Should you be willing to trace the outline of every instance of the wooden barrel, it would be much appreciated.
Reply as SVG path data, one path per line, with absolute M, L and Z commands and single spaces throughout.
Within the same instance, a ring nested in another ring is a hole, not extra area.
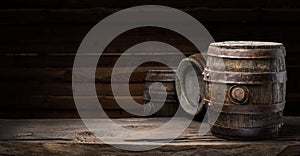
M 195 54 L 190 56 L 190 57 L 183 59 L 180 63 L 177 69 L 176 88 L 177 94 L 180 104 L 181 108 L 186 112 L 191 115 L 195 115 L 199 113 L 201 110 L 203 106 L 204 102 L 204 94 L 205 88 L 202 74 L 204 70 L 205 64 L 206 64 L 203 55 L 203 54 L 198 53 L 200 54 Z
M 208 121 L 213 126 L 211 130 L 214 135 L 228 139 L 237 140 L 253 140 L 277 137 L 282 121 L 283 110 L 285 105 L 286 89 L 286 79 L 287 81 L 285 62 L 285 47 L 280 43 L 267 42 L 235 41 L 226 42 L 212 43 L 208 49 L 207 64 L 204 74 L 204 79 L 206 82 L 205 104 L 208 105 Z M 215 122 L 214 117 L 218 117 Z
M 176 75 L 175 71 L 171 70 L 149 70 L 147 73 L 145 80 L 144 95 L 144 104 L 148 104 L 144 106 L 144 111 L 145 115 L 148 115 L 160 117 L 169 117 L 174 116 L 178 109 L 179 103 L 177 97 L 177 95 L 175 89 L 175 79 Z M 160 83 L 164 86 L 155 85 L 154 84 Z M 160 104 L 164 104 L 163 105 L 160 109 Z M 150 94 L 150 86 L 151 88 L 151 97 Z M 166 92 L 166 95 L 162 94 Z

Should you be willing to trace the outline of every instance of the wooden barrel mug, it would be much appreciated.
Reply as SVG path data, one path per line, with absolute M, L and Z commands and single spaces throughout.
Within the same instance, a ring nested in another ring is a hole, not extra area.
M 177 97 L 177 95 L 175 89 L 175 79 L 176 75 L 175 71 L 171 70 L 149 70 L 147 73 L 145 80 L 144 95 L 144 104 L 148 104 L 144 106 L 144 114 L 147 115 L 155 116 L 160 117 L 171 117 L 177 112 L 179 104 Z M 151 91 L 151 97 L 149 92 L 151 84 L 158 83 L 156 82 L 163 84 L 163 86 L 152 86 Z M 166 95 L 166 98 L 162 95 L 165 91 Z M 164 105 L 160 108 L 159 106 L 160 104 Z
M 213 135 L 227 139 L 234 140 L 252 140 L 272 138 L 277 136 L 280 127 L 282 123 L 283 110 L 285 105 L 286 87 L 286 79 L 287 81 L 285 62 L 285 48 L 281 43 L 267 42 L 237 41 L 212 43 L 209 47 L 207 55 L 207 64 L 204 73 L 204 78 L 206 85 L 205 102 L 208 107 L 208 121 L 212 126 L 211 130 Z M 220 110 L 214 109 L 224 104 Z M 218 115 L 216 122 L 212 119 Z M 225 93 L 223 98 L 221 92 Z
M 189 57 L 184 59 L 180 62 L 178 68 L 177 67 L 176 89 L 177 94 L 180 104 L 181 108 L 190 115 L 194 116 L 195 115 L 199 113 L 201 111 L 204 104 L 204 93 L 205 89 L 204 85 L 203 76 L 202 74 L 206 63 L 203 54 L 198 53 L 190 56 Z M 198 86 L 194 86 L 197 85 L 198 83 Z

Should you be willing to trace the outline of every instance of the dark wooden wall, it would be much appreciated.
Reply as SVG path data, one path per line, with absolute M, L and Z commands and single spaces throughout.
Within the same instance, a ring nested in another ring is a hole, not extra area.
M 163 1 L 153 0 L 125 0 L 121 1 L 117 0 L 92 0 L 88 1 L 80 0 L 1 0 L 0 5 L 0 78 L 1 82 L 0 93 L 0 118 L 74 118 L 78 116 L 73 99 L 71 82 L 73 61 L 79 44 L 88 31 L 100 20 L 121 9 L 133 6 L 149 4 L 164 5 L 177 8 L 188 13 L 200 21 L 209 31 L 216 41 L 233 40 L 253 40 L 282 42 L 287 47 L 287 66 L 288 74 L 286 115 L 299 115 L 300 90 L 300 80 L 297 75 L 300 71 L 300 48 L 299 44 L 300 28 L 300 0 L 253 0 L 249 1 L 233 0 L 191 0 L 179 1 L 167 0 Z M 110 117 L 127 117 L 132 116 L 121 110 L 113 98 L 109 85 L 111 71 L 113 64 L 123 51 L 137 43 L 144 41 L 156 40 L 172 44 L 187 55 L 197 52 L 193 46 L 183 37 L 178 34 L 164 29 L 152 28 L 140 28 L 129 31 L 115 39 L 105 50 L 105 55 L 100 59 L 96 77 L 96 83 L 99 98 Z M 160 64 L 146 63 L 136 69 L 131 78 L 131 92 L 135 100 L 142 103 L 143 87 L 145 72 L 150 69 L 158 69 L 167 68 Z M 120 95 L 116 98 L 126 99 L 127 97 Z M 173 56 L 168 56 L 171 61 Z

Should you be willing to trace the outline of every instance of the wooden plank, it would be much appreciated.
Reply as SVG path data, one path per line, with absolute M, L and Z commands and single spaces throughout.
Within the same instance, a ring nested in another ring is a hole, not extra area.
M 300 82 L 298 76 L 294 73 L 299 73 L 300 71 L 300 70 L 299 66 L 293 66 L 289 68 L 287 68 L 287 74 L 288 78 L 287 85 L 287 90 L 288 94 L 293 93 L 299 93 L 300 87 Z M 296 63 L 296 59 L 299 57 L 295 57 L 295 61 Z M 287 60 L 288 62 L 286 63 L 290 63 L 289 61 L 291 60 Z
M 77 0 L 65 0 L 65 4 L 64 2 L 65 7 L 73 7 L 77 8 L 94 7 L 98 6 L 105 7 L 130 7 L 134 6 L 151 4 L 154 5 L 162 5 L 179 8 L 191 8 L 201 6 L 201 7 L 216 8 L 254 8 L 265 7 L 269 8 L 284 7 L 299 7 L 300 5 L 297 1 L 298 0 L 289 0 L 285 1 L 281 0 L 255 0 L 242 2 L 238 0 L 229 0 L 225 2 L 226 1 L 218 0 L 211 1 L 201 0 L 187 0 L 183 2 L 179 1 L 173 2 L 175 1 L 168 0 L 160 1 L 154 0 L 132 1 L 125 1 L 119 2 L 115 0 L 112 0 L 110 3 L 106 2 L 100 2 L 96 0 L 88 1 L 88 2 Z
M 197 133 L 201 123 L 193 121 L 187 129 L 170 143 L 160 148 L 148 151 L 136 152 L 121 150 L 102 142 L 89 130 L 85 126 L 81 120 L 1 120 L 0 129 L 0 137 L 2 141 L 0 143 L 0 153 L 8 155 L 28 154 L 45 155 L 53 154 L 58 155 L 81 155 L 108 154 L 136 155 L 140 154 L 147 155 L 166 155 L 175 154 L 180 155 L 201 154 L 216 155 L 220 154 L 225 155 L 272 155 L 283 154 L 292 149 L 296 154 L 300 153 L 299 148 L 294 148 L 299 146 L 299 117 L 285 117 L 285 125 L 278 138 L 273 140 L 255 141 L 228 141 L 212 136 L 209 132 L 206 136 L 201 136 Z M 171 119 L 169 118 L 139 118 L 141 119 L 133 118 L 129 119 L 116 119 L 112 121 L 125 128 L 132 130 L 141 130 L 145 131 L 159 127 Z M 121 144 L 133 147 L 150 147 L 154 145 L 162 145 L 163 142 L 171 139 L 166 137 L 168 133 L 173 133 L 175 129 L 168 129 L 160 132 L 160 139 L 151 138 L 144 140 L 138 140 L 130 139 Z M 104 135 L 113 138 L 117 138 L 123 135 L 119 129 L 115 129 L 108 127 L 108 119 L 103 119 L 93 123 L 96 130 L 103 131 Z M 187 119 L 181 118 L 176 118 L 178 126 Z M 111 141 L 110 145 L 116 145 L 121 142 Z M 118 132 L 117 134 L 113 132 Z
M 22 38 L 29 38 L 33 40 L 35 36 L 29 36 L 32 35 L 48 35 L 48 38 L 43 38 L 46 40 L 53 39 L 65 39 L 72 35 L 71 39 L 80 37 L 82 39 L 91 28 L 102 19 L 108 15 L 113 13 L 118 10 L 113 9 L 108 11 L 107 15 L 103 15 L 103 11 L 110 10 L 105 8 L 96 8 L 94 9 L 78 9 L 44 10 L 30 10 L 26 9 L 24 10 L 20 9 L 14 10 L 0 10 L 1 24 L 1 33 L 14 36 L 22 32 L 27 35 L 22 36 L 18 36 Z M 183 10 L 191 15 L 204 24 L 234 24 L 238 25 L 243 24 L 247 27 L 247 24 L 273 24 L 274 26 L 279 25 L 288 25 L 299 24 L 300 15 L 299 17 L 300 9 L 288 9 L 284 8 L 278 9 L 222 9 L 192 8 Z M 152 33 L 154 32 L 145 32 L 142 27 L 141 31 L 137 31 L 140 35 Z M 8 33 L 6 30 L 14 30 L 15 32 L 12 31 Z M 218 16 L 222 11 L 222 17 Z M 273 29 L 272 27 L 268 27 L 269 29 Z M 11 37 L 6 38 L 10 39 Z
M 80 118 L 79 114 L 78 114 L 77 110 L 36 110 L 32 111 L 16 110 L 3 110 L 5 111 L 0 111 L 0 118 L 5 119 L 69 119 Z M 105 110 L 106 115 L 110 118 L 123 118 L 138 117 L 121 110 Z M 98 111 L 90 110 L 86 110 L 86 113 L 89 114 L 89 118 L 94 118 L 99 117 L 99 113 Z M 103 117 L 101 118 L 105 118 L 104 114 Z
M 1 106 L 1 110 L 7 110 L 11 111 L 16 110 L 22 110 L 28 112 L 34 112 L 38 110 L 51 111 L 49 110 L 54 111 L 71 110 L 76 111 L 77 109 L 74 101 L 74 97 L 72 96 L 32 96 L 34 97 L 26 96 L 22 96 L 6 97 L 0 96 L 2 100 L 0 106 Z M 116 101 L 117 98 L 120 102 L 120 104 L 124 105 L 129 109 L 134 109 L 137 107 L 131 103 L 126 101 L 131 98 L 137 102 L 138 103 L 143 104 L 143 96 L 134 96 L 130 97 L 126 96 L 115 96 L 117 97 L 109 96 L 99 96 L 98 99 L 100 103 L 100 104 L 104 110 L 122 110 L 122 109 Z M 86 108 L 83 109 L 89 110 L 93 110 L 93 107 L 89 106 L 88 100 L 93 99 L 95 98 L 91 97 L 86 96 L 84 97 L 75 97 L 80 100 L 87 101 Z
M 0 67 L 3 68 L 72 68 L 74 63 L 75 55 L 39 55 L 37 56 L 33 55 L 9 55 L 5 56 L 0 56 Z M 134 55 L 127 55 L 122 58 L 124 62 L 128 62 L 128 64 L 124 64 L 123 67 L 132 67 L 135 62 L 132 61 L 137 59 L 144 60 L 156 58 L 156 59 L 166 63 L 174 67 L 178 66 L 179 62 L 181 61 L 182 57 L 176 54 L 158 53 L 152 53 L 154 54 L 146 53 L 148 54 Z M 113 67 L 115 63 L 119 58 L 119 55 L 103 55 L 98 61 L 98 67 Z M 298 65 L 299 60 L 298 59 L 299 54 L 295 53 L 296 54 L 287 54 L 286 59 L 287 66 L 294 66 Z M 146 67 L 162 67 L 163 65 L 159 63 L 155 62 L 148 62 L 141 65 L 141 66 Z M 87 60 L 92 59 L 96 56 L 92 55 L 84 55 L 79 57 Z M 92 66 L 87 63 L 81 65 L 81 67 L 87 68 Z
M 54 82 L 72 82 L 72 68 L 25 68 L 22 67 L 18 68 L 1 68 L 0 76 L 0 80 L 4 82 L 14 82 L 18 81 L 20 82 L 37 81 L 45 83 Z M 138 83 L 136 82 L 144 83 L 145 81 L 146 72 L 149 70 L 158 70 L 171 69 L 165 66 L 159 66 L 159 64 L 156 66 L 150 66 L 152 67 L 142 66 L 136 68 L 130 77 L 130 82 L 133 83 Z M 290 91 L 297 91 L 300 87 L 300 83 L 298 77 L 294 73 L 300 72 L 300 66 L 290 65 L 287 59 L 287 68 L 288 80 L 287 85 Z M 96 83 L 101 83 L 105 82 L 110 83 L 111 81 L 111 73 L 113 69 L 112 67 L 99 67 L 96 69 L 95 80 Z M 116 68 L 120 71 L 115 75 L 118 76 L 118 82 L 127 82 L 123 78 L 127 72 L 126 68 L 120 67 L 122 68 Z M 83 68 L 82 70 L 87 72 L 77 73 L 76 76 L 79 77 L 86 78 L 90 76 L 91 68 Z M 177 67 L 171 67 L 176 68 Z
M 183 143 L 180 145 L 169 144 L 153 150 L 140 152 L 135 152 L 122 150 L 111 146 L 106 144 L 83 144 L 65 143 L 47 142 L 45 143 L 36 141 L 38 142 L 25 143 L 21 142 L 1 142 L 0 147 L 0 152 L 4 155 L 28 155 L 32 154 L 41 155 L 91 155 L 128 155 L 132 156 L 143 155 L 147 156 L 158 155 L 191 155 L 195 154 L 204 155 L 219 155 L 217 154 L 226 155 L 257 155 L 276 155 L 286 148 L 293 148 L 297 152 L 295 155 L 299 155 L 299 150 L 292 145 L 282 145 L 270 144 L 260 145 L 247 144 L 237 145 L 239 144 L 231 145 L 219 145 L 212 143 L 209 143 L 213 145 L 201 144 L 193 144 Z M 151 145 L 138 145 L 144 147 L 151 147 Z
M 187 0 L 183 2 L 179 1 L 173 2 L 175 1 L 168 0 L 160 1 L 154 0 L 132 1 L 125 1 L 119 2 L 115 0 L 112 0 L 110 3 L 106 2 L 100 2 L 96 0 L 88 1 L 88 2 L 77 0 L 65 0 L 64 6 L 67 7 L 77 8 L 96 7 L 100 6 L 101 7 L 122 7 L 120 8 L 127 7 L 125 8 L 134 6 L 151 4 L 154 5 L 162 5 L 179 8 L 191 8 L 199 6 L 204 7 L 215 8 L 213 7 L 220 8 L 247 8 L 268 7 L 272 8 L 275 7 L 279 7 L 286 6 L 295 7 L 295 3 L 296 5 L 298 3 L 294 0 L 285 1 L 279 0 L 275 0 L 271 1 L 267 0 L 259 0 L 247 1 L 243 3 L 241 1 L 237 0 L 230 0 L 225 2 L 221 0 L 208 1 L 202 0 Z
M 69 96 L 73 95 L 72 87 L 72 83 L 48 83 L 42 84 L 31 82 L 17 82 L 13 83 L 1 83 L 0 96 L 7 96 L 7 98 L 13 97 L 16 96 Z M 114 95 L 111 88 L 111 84 L 100 83 L 96 83 L 96 90 L 98 95 L 101 96 L 110 96 Z M 142 96 L 144 91 L 144 83 L 133 83 L 129 84 L 129 90 L 131 95 L 134 96 Z M 299 99 L 295 99 L 299 94 L 298 88 L 294 89 L 293 91 L 292 85 L 289 85 L 287 89 L 288 89 L 287 94 L 290 95 L 294 95 L 286 98 L 293 101 L 290 102 L 294 102 L 299 101 Z M 115 94 L 115 96 L 122 96 L 127 95 L 126 92 L 127 91 L 119 90 L 118 94 Z M 126 89 L 125 84 L 117 84 L 117 87 L 121 88 L 121 87 Z M 89 94 L 85 94 L 81 96 L 90 96 Z M 83 84 L 84 87 L 87 84 Z M 298 86 L 294 86 L 294 87 L 298 87 Z
M 290 146 L 286 148 L 281 152 L 277 155 L 279 156 L 294 155 L 299 155 L 300 153 L 299 149 L 300 147 L 299 145 L 293 145 L 295 146 Z
M 13 67 L 36 68 L 40 67 L 41 68 L 52 68 L 67 67 L 72 68 L 74 63 L 75 56 L 74 54 L 66 55 L 68 54 L 60 55 L 10 55 L 0 56 L 0 64 L 1 68 Z M 182 58 L 180 55 L 172 53 L 139 53 L 138 55 L 134 54 L 129 54 L 122 57 L 123 60 L 129 64 L 123 64 L 123 67 L 130 67 L 134 64 L 133 60 L 143 60 L 156 59 L 166 63 L 172 66 L 177 66 Z M 111 55 L 107 55 L 103 54 L 98 61 L 98 66 L 105 67 L 113 67 L 115 62 L 119 59 L 120 55 L 119 54 Z M 91 67 L 89 61 L 94 59 L 96 55 L 81 55 L 77 57 L 88 61 L 86 63 L 81 65 L 80 67 Z M 156 65 L 163 66 L 156 62 L 147 62 L 142 65 L 150 67 L 153 66 L 158 66 Z
M 14 41 L 3 40 L 1 44 L 0 51 L 1 49 L 0 55 L 11 54 L 39 54 L 43 55 L 50 54 L 73 54 L 77 53 L 80 43 L 83 38 L 77 38 L 73 41 L 61 41 L 58 36 L 57 41 L 47 41 L 43 39 L 31 40 L 20 40 L 16 37 Z M 143 38 L 143 40 L 141 35 L 141 37 L 125 38 L 129 40 L 123 40 L 125 39 L 115 41 L 105 49 L 104 53 L 123 53 L 129 48 L 137 44 L 144 42 L 150 41 L 150 38 Z M 185 54 L 195 53 L 199 51 L 194 48 L 194 46 L 190 46 L 190 43 L 187 43 L 187 41 L 181 39 L 169 41 L 165 41 L 157 38 L 162 37 L 161 35 L 153 35 L 153 41 L 163 42 L 171 45 L 175 47 Z M 161 49 L 157 49 L 153 48 L 152 51 L 154 53 L 161 53 Z M 68 39 L 73 40 L 71 39 L 71 35 Z M 166 49 L 165 52 L 169 52 Z M 16 47 L 14 46 L 19 45 Z
M 1 19 L 3 19 L 0 23 L 7 24 L 25 24 L 40 23 L 44 24 L 47 23 L 66 24 L 75 23 L 86 24 L 90 24 L 94 25 L 102 19 L 118 11 L 123 10 L 120 8 L 113 8 L 97 7 L 99 8 L 75 9 L 10 9 L 0 9 L 0 15 Z M 261 23 L 272 22 L 278 23 L 283 22 L 295 22 L 299 21 L 299 8 L 261 8 L 257 7 L 253 8 L 228 8 L 224 7 L 208 8 L 201 6 L 195 7 L 187 8 L 179 9 L 191 15 L 197 19 L 202 22 L 239 22 L 237 23 L 246 22 L 263 22 Z M 221 11 L 222 13 L 222 17 L 218 16 Z
M 24 68 L 1 68 L 0 77 L 0 81 L 10 82 L 14 82 L 18 81 L 21 82 L 28 81 L 51 82 L 72 82 L 72 68 Z M 146 67 L 142 66 L 136 68 L 133 72 L 130 77 L 130 83 L 139 82 L 144 83 L 147 70 L 158 70 L 171 69 L 163 66 L 161 68 L 158 63 L 158 66 Z M 96 83 L 107 82 L 111 82 L 111 76 L 113 68 L 111 67 L 99 67 L 96 69 L 95 80 Z M 124 78 L 128 71 L 128 69 L 122 67 L 120 68 L 115 68 L 120 71 L 116 75 L 120 81 L 117 82 L 126 82 Z M 81 70 L 88 72 L 77 73 L 75 77 L 80 77 L 85 78 L 89 77 L 91 69 L 89 68 L 85 68 Z
M 61 0 L 28 0 L 30 1 L 22 0 L 13 0 L 11 1 L 6 1 L 8 2 L 3 1 L 2 0 L 0 4 L 1 8 L 41 8 L 48 7 L 52 8 L 53 7 L 57 7 L 61 4 Z
M 0 94 L 5 95 L 20 95 L 24 94 L 33 95 L 72 95 L 72 69 L 57 68 L 32 68 L 6 68 L 1 70 L 0 79 L 2 81 L 1 85 Z M 142 95 L 145 80 L 146 72 L 151 69 L 167 69 L 164 67 L 141 67 L 132 73 L 131 78 L 129 82 L 131 84 L 130 88 L 133 95 Z M 110 83 L 111 77 L 111 68 L 98 68 L 96 74 L 96 87 L 98 92 L 102 95 L 112 95 Z M 287 83 L 288 93 L 295 93 L 299 92 L 300 86 L 300 82 L 298 78 L 294 73 L 300 72 L 300 67 L 290 67 L 292 68 L 287 68 L 289 81 Z M 117 74 L 120 85 L 124 87 L 124 83 L 128 83 L 121 77 L 125 77 L 125 72 Z M 86 73 L 80 73 L 76 74 L 77 77 L 88 78 L 89 71 Z M 90 82 L 93 83 L 92 79 Z
M 299 64 L 299 60 L 297 55 L 293 56 L 294 55 L 287 55 L 286 58 L 286 64 L 289 66 L 298 66 Z M 292 71 L 290 74 L 291 76 Z
M 185 3 L 181 2 L 165 1 L 148 0 L 138 1 L 130 1 L 126 0 L 121 2 L 117 0 L 112 0 L 109 2 L 103 1 L 91 0 L 87 2 L 78 0 L 56 0 L 52 1 L 46 0 L 38 1 L 40 0 L 31 0 L 27 1 L 21 0 L 10 0 L 12 1 L 5 2 L 1 2 L 0 4 L 1 8 L 84 8 L 99 7 L 103 7 L 124 8 L 140 5 L 145 5 L 151 3 L 149 4 L 156 5 L 164 5 L 176 7 L 185 7 L 194 6 L 195 4 L 199 4 L 199 1 L 191 0 L 187 0 Z M 212 2 L 202 1 L 203 0 L 200 1 L 203 5 L 207 4 L 209 6 L 214 6 Z
M 50 83 L 36 82 L 30 81 L 32 82 L 10 82 L 12 83 L 2 82 L 0 84 L 1 88 L 0 89 L 0 95 L 3 96 L 36 96 L 69 96 L 73 95 L 72 84 L 73 83 L 58 83 L 54 82 Z M 96 86 L 96 90 L 98 95 L 113 95 L 112 88 L 110 83 L 96 83 L 95 86 Z M 129 85 L 129 89 L 132 95 L 143 95 L 144 87 L 144 83 L 132 83 L 130 84 Z M 127 84 L 121 83 L 117 83 L 119 84 L 114 84 L 118 87 L 121 88 L 125 88 Z M 92 82 L 90 83 L 76 83 L 76 85 L 79 85 L 83 87 L 90 85 Z M 118 96 L 126 95 L 126 91 L 120 90 L 119 91 L 119 95 L 115 95 Z M 91 96 L 87 93 L 82 95 L 83 96 Z
M 294 23 L 289 24 L 284 22 L 281 23 L 276 23 L 278 24 L 272 23 L 246 23 L 242 24 L 236 23 L 225 23 L 219 24 L 209 23 L 205 25 L 208 30 L 212 35 L 215 39 L 217 41 L 236 40 L 240 40 L 244 41 L 251 40 L 281 42 L 284 44 L 287 50 L 288 54 L 291 54 L 296 53 L 298 48 L 296 38 L 292 37 L 294 33 L 296 34 L 300 33 L 295 26 L 299 24 Z
M 0 44 L 0 55 L 11 54 L 9 53 L 22 54 L 61 54 L 70 53 L 74 54 L 76 53 L 81 41 L 92 26 L 84 26 L 76 24 L 72 25 L 42 24 L 43 25 L 12 25 L 0 25 L 0 34 L 1 32 L 0 40 L 3 40 Z M 298 40 L 293 36 L 300 33 L 299 26 L 300 23 L 295 22 L 289 23 L 282 21 L 278 23 L 250 23 L 246 22 L 242 23 L 223 22 L 215 23 L 204 23 L 204 25 L 212 35 L 216 41 L 233 40 L 257 40 L 282 42 L 286 47 L 288 54 L 295 54 L 299 51 Z M 156 29 L 147 27 L 133 30 L 125 33 L 115 39 L 105 50 L 106 53 L 121 53 L 133 46 L 139 43 L 147 41 L 158 41 L 170 44 L 185 53 L 194 53 L 198 51 L 188 40 L 178 34 L 162 29 Z M 155 53 L 160 50 L 154 48 L 150 50 Z
M 3 110 L 23 110 L 28 112 L 38 110 L 76 110 L 74 101 L 73 96 L 23 96 L 11 96 L 10 97 L 4 96 L 0 96 L 2 100 L 0 105 Z M 126 101 L 131 98 L 127 96 L 99 96 L 98 98 L 103 109 L 114 110 L 121 110 L 121 108 L 114 98 L 116 98 L 122 102 L 120 103 L 133 110 L 136 107 L 131 103 Z M 284 115 L 299 115 L 299 111 L 300 107 L 298 104 L 300 101 L 300 93 L 293 93 L 295 94 L 288 93 L 286 98 L 287 102 L 285 106 Z M 143 95 L 138 96 L 131 96 L 137 103 L 143 104 Z M 90 99 L 94 97 L 84 96 L 82 97 L 78 97 L 79 99 L 88 101 Z M 89 109 L 89 106 L 87 102 L 87 109 Z
M 300 93 L 298 92 L 296 93 L 288 93 L 287 96 L 286 100 L 287 102 L 285 106 L 284 114 L 287 115 L 300 115 L 299 111 L 300 107 L 299 105 L 300 99 Z
M 71 25 L 52 25 L 0 25 L 0 28 L 3 27 L 3 31 L 0 30 L 0 33 L 4 33 L 0 37 L 4 41 L 0 43 L 1 47 L 0 48 L 1 54 L 13 53 L 46 54 L 55 54 L 76 53 L 79 46 L 83 38 L 88 32 L 91 27 L 92 26 L 80 25 L 75 24 L 75 26 Z M 166 29 L 153 27 L 144 27 L 140 28 L 137 28 L 123 33 L 117 37 L 105 48 L 104 53 L 122 53 L 131 47 L 135 45 L 143 42 L 152 41 L 158 41 L 166 43 L 172 45 L 181 51 L 186 54 L 198 51 L 192 43 L 185 38 L 179 34 Z M 160 47 L 153 47 L 150 49 L 144 49 L 153 53 L 170 52 L 165 50 Z M 87 53 L 96 53 L 94 52 L 84 51 Z M 201 36 L 194 36 L 198 38 Z M 16 47 L 12 45 L 19 45 Z
M 37 54 L 41 55 L 54 54 L 62 55 L 67 53 L 68 55 L 77 53 L 78 48 L 80 43 L 79 42 L 80 39 L 71 43 L 63 41 L 58 42 L 54 43 L 51 41 L 40 40 L 36 41 L 32 41 L 28 40 L 24 41 L 19 41 L 16 37 L 14 41 L 3 41 L 0 45 L 1 45 L 0 50 L 0 54 L 1 56 L 9 54 Z M 208 28 L 212 35 L 215 39 L 215 41 L 244 40 L 254 40 L 261 41 L 259 40 L 267 41 L 282 42 L 285 46 L 287 51 L 287 55 L 299 55 L 300 49 L 296 40 L 292 37 L 293 33 L 287 33 L 284 35 L 271 35 L 271 37 L 265 36 L 252 35 L 248 34 L 243 35 L 243 33 L 239 34 L 233 30 L 234 27 L 228 27 L 228 29 L 224 29 L 214 28 L 210 26 L 206 28 Z M 180 40 L 178 40 L 168 44 L 172 45 L 179 49 L 185 54 L 189 55 L 193 53 L 199 52 L 184 41 L 180 43 Z M 125 48 L 129 48 L 134 45 L 132 45 L 128 42 L 125 41 L 123 45 L 115 44 L 109 47 L 104 51 L 107 53 L 121 53 L 125 51 Z M 255 32 L 258 34 L 264 34 L 269 35 L 264 32 L 269 32 L 270 30 L 263 32 L 258 28 L 261 26 L 257 26 L 257 29 L 242 29 L 249 32 Z M 153 53 L 158 53 L 162 51 L 153 49 Z M 288 27 L 284 26 L 282 27 L 288 29 Z M 273 31 L 281 31 L 277 29 Z M 226 31 L 225 33 L 221 31 Z M 157 37 L 162 37 L 158 35 Z M 297 34 L 299 33 L 295 32 Z
M 234 8 L 249 8 L 266 7 L 270 8 L 281 7 L 299 7 L 300 5 L 297 0 L 285 0 L 287 1 L 279 0 L 258 0 L 248 1 L 242 2 L 238 0 L 229 0 L 225 2 L 221 0 L 208 1 L 202 0 L 187 0 L 183 2 L 181 1 L 163 0 L 165 1 L 149 0 L 136 1 L 126 0 L 121 1 L 116 0 L 112 0 L 108 2 L 104 1 L 91 0 L 87 1 L 75 0 L 12 0 L 8 1 L 4 1 L 0 3 L 1 8 L 82 8 L 101 7 L 124 8 L 141 5 L 145 5 L 149 4 L 156 5 L 162 5 L 179 8 L 193 7 L 202 6 L 200 7 Z

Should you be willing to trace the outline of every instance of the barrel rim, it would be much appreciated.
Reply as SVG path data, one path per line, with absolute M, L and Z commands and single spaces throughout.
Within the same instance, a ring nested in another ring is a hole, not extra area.
M 256 41 L 222 41 L 224 42 L 219 42 L 211 43 L 210 46 L 215 47 L 225 48 L 232 49 L 266 49 L 276 49 L 282 47 L 283 47 L 283 45 L 282 43 L 274 42 Z
M 181 106 L 187 113 L 191 115 L 195 115 L 199 113 L 202 109 L 204 105 L 204 93 L 203 94 L 200 90 L 200 94 L 202 94 L 196 107 L 193 103 L 192 105 L 190 101 L 187 97 L 182 91 L 183 82 L 179 81 L 184 79 L 187 77 L 183 76 L 186 74 L 179 74 L 188 72 L 186 70 L 190 69 L 192 67 L 189 65 L 195 66 L 199 68 L 199 75 L 202 75 L 204 68 L 205 64 L 205 60 L 203 61 L 199 61 L 200 59 L 204 59 L 202 55 L 197 54 L 197 56 L 196 55 L 192 55 L 188 58 L 183 59 L 179 64 L 177 70 L 177 76 L 175 82 L 176 85 L 175 85 L 178 98 L 179 101 Z M 193 56 L 196 57 L 199 56 L 199 58 L 193 58 Z M 202 88 L 203 90 L 203 92 L 205 88 Z
M 229 48 L 218 47 L 210 46 L 207 54 L 210 57 L 217 57 L 226 58 L 249 59 L 261 59 L 272 58 L 285 57 L 286 55 L 286 51 L 284 47 L 278 48 L 263 49 L 261 48 L 253 49 Z

